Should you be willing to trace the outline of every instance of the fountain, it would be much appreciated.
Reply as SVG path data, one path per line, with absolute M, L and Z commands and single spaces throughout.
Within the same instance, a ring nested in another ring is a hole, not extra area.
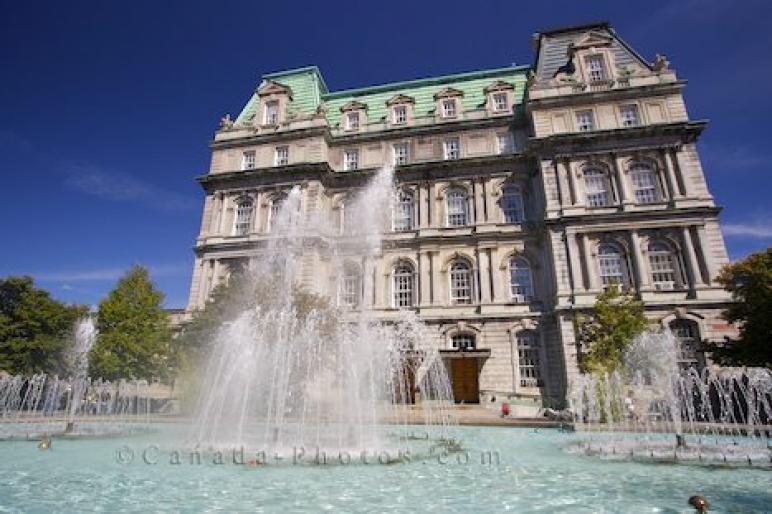
M 678 362 L 679 342 L 668 330 L 645 332 L 635 339 L 625 354 L 625 370 L 603 375 L 581 375 L 572 385 L 569 400 L 577 428 L 583 432 L 583 437 L 570 448 L 574 451 L 610 458 L 674 462 L 772 467 L 772 451 L 770 447 L 772 432 L 772 371 L 762 368 L 705 368 L 701 372 L 692 367 L 680 368 Z
M 446 410 L 452 398 L 449 382 L 437 350 L 427 343 L 424 326 L 411 311 L 402 313 L 394 322 L 377 322 L 367 304 L 373 296 L 373 262 L 381 248 L 382 214 L 392 208 L 393 172 L 388 168 L 378 172 L 358 196 L 346 203 L 344 234 L 336 223 L 300 215 L 301 192 L 296 186 L 284 200 L 274 222 L 281 237 L 272 238 L 264 252 L 250 263 L 243 306 L 217 333 L 201 382 L 202 393 L 189 444 L 208 449 L 246 448 L 285 456 L 301 448 L 332 455 L 370 453 L 393 448 L 397 441 L 404 441 L 416 428 L 412 423 L 422 424 L 423 435 L 430 440 L 448 441 L 451 422 Z M 358 299 L 350 309 L 333 308 L 338 280 L 316 285 L 316 292 L 303 285 L 302 271 L 298 264 L 310 251 L 310 244 L 339 278 L 355 262 L 364 271 L 351 277 L 349 285 Z M 421 405 L 411 405 L 417 388 L 421 391 Z

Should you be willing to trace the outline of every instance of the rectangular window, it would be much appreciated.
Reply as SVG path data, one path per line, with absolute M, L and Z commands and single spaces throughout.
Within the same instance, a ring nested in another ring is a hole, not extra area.
M 512 136 L 510 133 L 501 133 L 497 135 L 497 150 L 498 154 L 509 154 L 514 153 L 514 144 Z
M 577 129 L 580 131 L 591 131 L 595 129 L 593 112 L 590 110 L 585 110 L 583 111 L 578 111 L 576 114 Z
M 444 141 L 444 160 L 456 160 L 460 158 L 460 143 L 458 138 L 454 138 Z
M 283 166 L 288 165 L 289 161 L 289 146 L 280 146 L 275 148 L 275 166 Z
M 442 101 L 442 116 L 445 118 L 452 118 L 456 117 L 456 99 L 446 99 Z
M 407 110 L 406 106 L 395 106 L 393 109 L 393 115 L 392 120 L 393 124 L 405 124 L 407 121 Z
M 518 355 L 520 382 L 520 387 L 538 387 L 541 382 L 538 347 L 535 334 L 529 331 L 521 331 L 517 336 Z
M 353 308 L 358 305 L 359 291 L 359 281 L 357 275 L 346 275 L 341 279 L 340 292 L 340 304 L 343 306 Z
M 640 121 L 638 107 L 634 103 L 629 105 L 625 105 L 620 107 L 620 113 L 623 127 L 635 127 L 640 125 Z
M 255 151 L 247 151 L 243 153 L 242 166 L 242 170 L 250 170 L 255 168 L 255 158 L 256 154 Z
M 345 152 L 344 161 L 344 170 L 348 171 L 349 170 L 354 170 L 358 169 L 359 155 L 358 150 L 350 150 Z
M 604 59 L 602 55 L 594 55 L 586 57 L 585 62 L 589 80 L 592 82 L 603 81 L 607 79 Z
M 409 154 L 408 147 L 407 143 L 399 143 L 393 145 L 393 161 L 394 165 L 403 165 L 408 164 L 409 160 Z
M 358 112 L 349 112 L 346 117 L 346 126 L 347 130 L 358 130 L 360 126 L 360 116 Z
M 498 92 L 493 94 L 493 101 L 494 111 L 498 112 L 502 112 L 507 111 L 508 107 L 508 100 L 506 92 Z
M 276 100 L 265 102 L 264 119 L 264 125 L 277 125 L 279 120 L 278 121 L 279 109 L 279 102 Z

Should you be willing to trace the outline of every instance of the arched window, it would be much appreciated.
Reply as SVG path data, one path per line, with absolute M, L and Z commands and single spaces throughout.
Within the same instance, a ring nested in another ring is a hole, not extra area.
M 630 174 L 637 203 L 643 204 L 654 203 L 660 200 L 659 189 L 657 185 L 657 179 L 656 174 L 652 166 L 646 163 L 634 163 L 630 169 Z
M 469 333 L 460 333 L 452 336 L 451 341 L 452 348 L 462 351 L 475 350 L 476 348 L 476 339 L 474 335 Z
M 600 275 L 604 288 L 615 286 L 622 288 L 628 285 L 625 262 L 623 254 L 617 246 L 612 244 L 601 244 L 598 249 L 598 263 L 600 271 Z
M 394 268 L 393 277 L 393 285 L 394 307 L 399 308 L 408 308 L 413 307 L 414 301 L 414 274 L 412 266 L 406 263 L 400 263 Z
M 587 195 L 587 205 L 590 207 L 604 207 L 611 205 L 611 193 L 609 181 L 607 175 L 603 170 L 596 168 L 591 168 L 584 171 L 584 176 Z
M 471 267 L 464 261 L 456 261 L 451 265 L 450 272 L 450 296 L 451 304 L 457 305 L 462 304 L 472 304 L 472 274 Z
M 656 289 L 661 290 L 673 290 L 678 284 L 677 275 L 676 258 L 671 246 L 661 241 L 651 241 L 648 246 L 648 254 L 652 277 L 652 281 Z
M 541 375 L 539 353 L 538 340 L 536 334 L 533 330 L 522 330 L 517 333 L 516 337 L 518 356 L 519 382 L 521 387 L 537 387 L 541 385 Z
M 347 263 L 344 267 L 339 280 L 338 293 L 339 305 L 343 307 L 354 308 L 359 305 L 361 294 L 361 274 L 358 266 L 352 263 Z
M 531 272 L 530 266 L 527 260 L 521 257 L 514 257 L 509 260 L 510 276 L 510 292 L 512 299 L 518 302 L 529 302 L 533 297 L 533 292 Z
M 278 196 L 273 198 L 270 205 L 269 222 L 269 232 L 275 232 L 278 224 L 278 220 L 284 198 Z
M 414 198 L 411 192 L 399 190 L 397 194 L 394 209 L 393 227 L 395 231 L 407 231 L 412 230 L 415 226 L 415 219 Z
M 447 225 L 453 227 L 460 226 L 464 226 L 468 224 L 468 208 L 466 192 L 463 189 L 455 188 L 447 191 Z
M 501 202 L 501 206 L 504 216 L 505 222 L 510 223 L 521 223 L 524 219 L 524 206 L 522 193 L 520 187 L 510 185 L 503 188 Z
M 676 319 L 671 322 L 669 328 L 679 343 L 679 350 L 677 359 L 679 366 L 683 369 L 687 369 L 691 367 L 699 367 L 700 361 L 698 354 L 700 343 L 699 327 L 695 321 L 684 319 Z
M 242 200 L 238 203 L 237 208 L 234 230 L 235 235 L 241 235 L 241 236 L 249 234 L 251 228 L 253 211 L 253 201 L 246 199 L 248 200 Z

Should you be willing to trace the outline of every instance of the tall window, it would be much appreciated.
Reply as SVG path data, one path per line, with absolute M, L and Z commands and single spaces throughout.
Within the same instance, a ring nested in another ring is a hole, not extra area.
M 456 261 L 451 265 L 450 272 L 450 295 L 451 303 L 455 305 L 472 303 L 472 272 L 469 264 L 463 261 Z
M 242 165 L 242 169 L 247 170 L 254 169 L 256 160 L 256 154 L 254 150 L 250 151 L 245 151 L 243 154 Z
M 276 197 L 272 200 L 270 208 L 269 229 L 270 232 L 274 232 L 278 221 L 278 217 L 281 209 L 283 198 Z
M 531 330 L 522 330 L 517 333 L 516 338 L 518 353 L 519 383 L 521 387 L 538 387 L 541 383 L 541 379 L 539 351 L 536 334 Z
M 475 336 L 471 334 L 467 333 L 463 333 L 459 334 L 456 334 L 451 337 L 451 342 L 452 348 L 461 351 L 468 351 L 476 349 L 476 343 Z
M 604 207 L 611 205 L 611 199 L 609 183 L 607 175 L 603 170 L 596 168 L 590 168 L 585 171 L 584 177 L 587 195 L 587 205 L 590 207 Z
M 578 111 L 576 114 L 577 129 L 580 131 L 591 131 L 595 129 L 594 116 L 592 110 L 584 110 L 582 111 Z
M 591 82 L 607 80 L 607 76 L 604 59 L 602 55 L 592 55 L 585 58 L 585 62 L 589 79 Z
M 641 204 L 656 203 L 659 199 L 659 193 L 657 185 L 656 173 L 652 167 L 646 163 L 634 163 L 630 170 L 630 174 L 637 202 Z
M 620 115 L 623 127 L 635 127 L 640 125 L 640 120 L 638 108 L 636 104 L 631 104 L 627 105 L 620 106 Z
M 413 269 L 409 264 L 401 263 L 395 267 L 393 275 L 393 283 L 394 306 L 397 308 L 409 308 L 413 306 L 414 300 L 414 276 Z
M 605 289 L 615 285 L 621 288 L 627 285 L 626 275 L 623 254 L 616 245 L 608 244 L 602 244 L 598 249 L 598 261 L 601 280 Z
M 453 227 L 468 225 L 468 206 L 466 193 L 463 189 L 454 188 L 447 191 L 447 225 Z
M 288 165 L 289 159 L 289 146 L 279 146 L 275 148 L 275 166 L 281 166 Z
M 358 150 L 349 150 L 344 152 L 344 170 L 354 170 L 358 169 L 359 161 L 359 154 Z
M 407 121 L 407 107 L 403 105 L 398 105 L 393 107 L 392 114 L 392 124 L 405 124 Z
M 278 125 L 279 109 L 279 102 L 275 100 L 265 102 L 264 115 L 264 125 Z
M 652 281 L 656 289 L 661 290 L 671 290 L 675 288 L 677 284 L 677 278 L 676 261 L 674 253 L 669 245 L 660 241 L 651 241 L 648 246 L 648 252 L 649 260 L 652 276 Z
M 253 206 L 253 202 L 250 200 L 242 200 L 237 204 L 236 218 L 234 230 L 236 235 L 247 235 L 250 231 L 252 222 Z
M 339 284 L 339 304 L 344 307 L 353 308 L 359 306 L 360 293 L 361 289 L 360 282 L 360 276 L 358 267 L 353 264 L 347 264 L 344 268 Z
M 406 165 L 409 161 L 409 149 L 407 143 L 398 143 L 393 145 L 393 149 L 394 165 Z
M 360 126 L 360 116 L 359 112 L 349 112 L 346 117 L 346 126 L 347 130 L 358 130 Z
M 446 99 L 442 101 L 442 116 L 445 118 L 451 118 L 455 117 L 457 113 L 456 104 L 456 99 Z
M 517 302 L 529 302 L 533 297 L 533 292 L 531 270 L 528 261 L 521 257 L 514 257 L 509 261 L 510 273 L 510 294 L 513 300 Z
M 505 187 L 502 192 L 501 205 L 506 223 L 522 223 L 524 219 L 524 206 L 522 193 L 520 187 L 510 185 Z
M 493 94 L 493 103 L 494 111 L 498 112 L 502 112 L 507 110 L 508 106 L 508 100 L 506 92 L 497 92 Z
M 460 158 L 460 143 L 458 138 L 452 138 L 447 140 L 443 142 L 444 148 L 444 160 L 456 160 Z
M 397 193 L 394 210 L 394 220 L 393 222 L 395 231 L 408 231 L 413 229 L 415 224 L 414 215 L 414 196 L 409 192 L 401 190 Z
M 514 142 L 511 134 L 507 132 L 508 133 L 501 133 L 497 134 L 497 152 L 500 154 L 509 154 L 514 153 Z
M 699 366 L 699 359 L 698 354 L 700 343 L 699 329 L 695 321 L 683 319 L 678 319 L 670 322 L 670 329 L 673 334 L 679 343 L 679 350 L 677 358 L 678 364 L 682 369 L 686 369 Z

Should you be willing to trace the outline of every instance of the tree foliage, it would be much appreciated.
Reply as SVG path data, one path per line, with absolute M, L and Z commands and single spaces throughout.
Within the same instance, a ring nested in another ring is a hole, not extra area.
M 732 294 L 733 303 L 722 313 L 727 322 L 739 324 L 739 338 L 727 341 L 724 345 L 710 345 L 708 349 L 712 352 L 712 359 L 721 365 L 760 366 L 772 367 L 772 247 L 765 251 L 753 254 L 742 260 L 724 267 L 717 278 L 718 282 Z
M 171 331 L 167 313 L 161 308 L 164 296 L 152 282 L 148 270 L 141 266 L 134 266 L 99 305 L 97 324 L 99 332 L 96 343 L 90 355 L 90 375 L 111 380 L 120 379 L 170 379 L 174 367 L 173 356 L 171 352 Z
M 579 343 L 588 350 L 580 359 L 581 372 L 609 373 L 622 368 L 624 352 L 635 337 L 646 329 L 648 323 L 644 313 L 644 304 L 632 296 L 621 293 L 614 287 L 599 295 L 590 314 L 576 316 L 576 326 Z
M 75 321 L 88 312 L 87 306 L 69 305 L 52 299 L 47 291 L 35 287 L 31 277 L 11 277 L 0 280 L 0 369 L 13 374 L 58 373 L 62 371 L 59 366 L 62 361 L 64 352 L 71 338 Z

